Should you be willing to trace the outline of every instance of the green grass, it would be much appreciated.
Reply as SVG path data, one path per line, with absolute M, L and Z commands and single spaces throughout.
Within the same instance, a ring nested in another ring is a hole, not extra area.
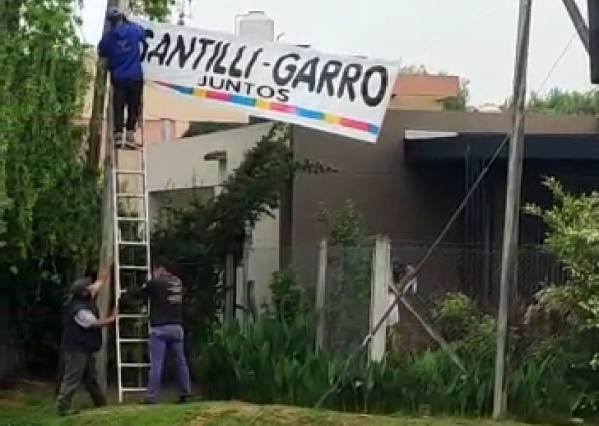
M 159 405 L 155 406 L 117 405 L 101 409 L 93 409 L 83 410 L 81 414 L 68 418 L 61 418 L 56 415 L 50 398 L 46 389 L 29 390 L 0 394 L 0 426 L 136 426 L 140 425 L 149 426 L 202 426 L 221 425 L 225 426 L 244 425 L 268 426 L 283 425 L 287 426 L 302 425 L 391 426 L 489 426 L 498 424 L 488 420 L 476 419 L 472 420 L 443 418 L 420 418 L 390 417 L 340 413 L 321 410 L 302 409 L 282 406 L 259 406 L 237 402 L 205 402 L 186 405 Z M 525 426 L 525 423 L 507 422 L 501 426 Z M 79 397 L 76 404 L 80 407 L 85 399 Z

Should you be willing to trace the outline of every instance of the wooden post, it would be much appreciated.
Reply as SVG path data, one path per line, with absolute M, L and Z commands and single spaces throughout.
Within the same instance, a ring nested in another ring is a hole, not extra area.
M 325 326 L 326 314 L 325 310 L 326 296 L 326 282 L 328 258 L 327 241 L 324 237 L 320 242 L 318 248 L 318 269 L 316 295 L 316 310 L 317 314 L 316 337 L 315 347 L 317 351 L 321 351 L 324 347 L 325 333 Z
M 519 13 L 516 61 L 514 74 L 512 116 L 513 126 L 509 148 L 508 171 L 501 269 L 499 310 L 498 315 L 494 394 L 493 419 L 503 418 L 507 411 L 506 379 L 506 361 L 507 355 L 509 300 L 512 285 L 517 284 L 517 264 L 519 240 L 519 226 L 521 195 L 521 187 L 524 152 L 524 129 L 526 87 L 532 0 L 520 0 Z
M 225 322 L 232 323 L 235 318 L 235 306 L 234 289 L 236 285 L 236 269 L 233 254 L 227 254 L 225 261 L 225 270 L 223 283 L 224 285 L 224 296 L 223 317 Z
M 371 288 L 370 330 L 373 330 L 388 309 L 390 274 L 390 242 L 388 237 L 384 236 L 377 236 L 373 253 Z M 370 361 L 381 361 L 385 355 L 387 330 L 386 324 L 383 324 L 374 334 L 370 340 L 369 354 Z
M 112 132 L 112 97 L 110 91 L 106 108 L 106 126 L 104 130 L 104 114 L 107 79 L 107 73 L 103 62 L 100 58 L 97 62 L 91 118 L 89 125 L 88 166 L 96 169 L 100 167 L 100 155 L 104 146 L 104 190 L 102 202 L 102 244 L 100 256 L 99 269 L 105 268 L 112 263 L 113 255 L 113 240 L 114 236 L 112 219 L 117 206 L 113 206 L 112 198 L 112 167 L 111 148 L 108 143 L 107 132 Z M 105 328 L 103 332 L 103 346 L 96 356 L 96 368 L 101 387 L 106 391 L 107 385 L 108 334 Z M 102 317 L 107 316 L 110 308 L 112 280 L 109 278 L 102 288 L 97 297 L 96 303 Z M 126 0 L 107 0 L 106 13 L 110 7 L 118 7 L 123 10 Z M 109 23 L 105 20 L 103 34 L 109 30 Z
M 104 179 L 105 183 L 102 204 L 102 244 L 100 254 L 99 270 L 110 267 L 113 261 L 113 251 L 114 237 L 112 217 L 113 217 L 112 182 L 112 168 L 107 164 L 104 168 Z M 107 387 L 108 341 L 108 329 L 102 328 L 103 342 L 102 347 L 96 356 L 96 367 L 101 387 L 106 391 Z M 112 295 L 112 278 L 109 276 L 106 282 L 101 289 L 96 298 L 97 305 L 102 317 L 106 316 L 110 307 Z

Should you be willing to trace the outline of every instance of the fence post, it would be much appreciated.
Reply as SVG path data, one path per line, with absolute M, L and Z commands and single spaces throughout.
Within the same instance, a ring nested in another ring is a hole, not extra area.
M 325 325 L 325 308 L 326 286 L 326 281 L 328 257 L 328 249 L 327 240 L 323 238 L 320 242 L 318 247 L 318 271 L 316 293 L 316 310 L 317 314 L 316 337 L 315 347 L 318 352 L 324 347 Z
M 233 323 L 235 316 L 235 307 L 234 290 L 236 283 L 236 270 L 233 254 L 227 254 L 225 261 L 225 270 L 223 282 L 224 297 L 223 318 L 226 323 Z
M 376 236 L 375 245 L 373 254 L 371 288 L 370 330 L 371 331 L 387 310 L 389 297 L 390 269 L 390 239 L 386 236 Z M 384 356 L 386 348 L 386 337 L 387 329 L 384 324 L 372 337 L 370 341 L 369 352 L 369 357 L 370 361 L 381 361 Z

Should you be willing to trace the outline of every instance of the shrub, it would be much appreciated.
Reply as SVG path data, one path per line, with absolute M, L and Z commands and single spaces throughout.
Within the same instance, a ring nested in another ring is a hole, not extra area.
M 478 312 L 461 296 L 453 294 L 447 297 L 460 303 L 446 302 L 439 305 L 462 307 L 444 318 L 459 318 L 456 312 L 469 312 L 478 322 L 461 340 L 452 342 L 452 347 L 465 365 L 466 373 L 461 372 L 443 349 L 430 349 L 419 354 L 388 358 L 378 363 L 369 363 L 361 356 L 343 373 L 348 357 L 328 352 L 315 352 L 314 347 L 314 316 L 307 310 L 283 318 L 275 308 L 258 316 L 244 333 L 237 324 L 223 326 L 217 330 L 211 341 L 195 359 L 194 364 L 209 397 L 220 399 L 240 399 L 252 402 L 312 406 L 340 378 L 339 386 L 326 399 L 324 406 L 332 409 L 373 413 L 420 412 L 423 407 L 433 414 L 487 415 L 491 412 L 494 375 L 494 320 Z M 584 358 L 575 342 L 557 340 L 526 352 L 518 364 L 513 365 L 509 375 L 510 408 L 513 414 L 528 417 L 569 416 L 575 412 L 590 411 L 596 406 L 585 371 L 579 369 L 589 364 L 575 362 Z M 450 313 L 451 309 L 437 309 L 438 315 Z M 297 281 L 289 280 L 286 288 L 293 289 Z
M 274 312 L 281 320 L 288 323 L 309 313 L 309 303 L 306 296 L 305 287 L 301 285 L 297 271 L 290 266 L 280 271 L 274 273 L 270 287 Z

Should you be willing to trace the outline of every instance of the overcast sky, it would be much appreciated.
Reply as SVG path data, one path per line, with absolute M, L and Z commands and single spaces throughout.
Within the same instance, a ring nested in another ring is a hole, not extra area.
M 514 60 L 518 0 L 304 0 L 300 1 L 266 0 L 193 0 L 191 18 L 186 19 L 189 26 L 234 33 L 236 15 L 252 10 L 261 10 L 274 19 L 276 33 L 285 33 L 282 41 L 311 44 L 331 53 L 363 55 L 380 58 L 401 59 L 402 65 L 422 64 L 432 71 L 445 71 L 469 79 L 473 104 L 500 103 L 510 95 Z M 585 90 L 591 87 L 588 81 L 588 58 L 578 38 L 573 40 L 574 30 L 560 0 L 533 0 L 533 15 L 529 72 L 529 89 L 545 91 L 553 87 Z M 96 44 L 101 34 L 106 0 L 88 0 L 82 13 L 84 21 L 83 35 L 86 41 Z M 586 17 L 585 0 L 576 0 Z M 552 68 L 569 43 L 569 47 L 552 72 Z

